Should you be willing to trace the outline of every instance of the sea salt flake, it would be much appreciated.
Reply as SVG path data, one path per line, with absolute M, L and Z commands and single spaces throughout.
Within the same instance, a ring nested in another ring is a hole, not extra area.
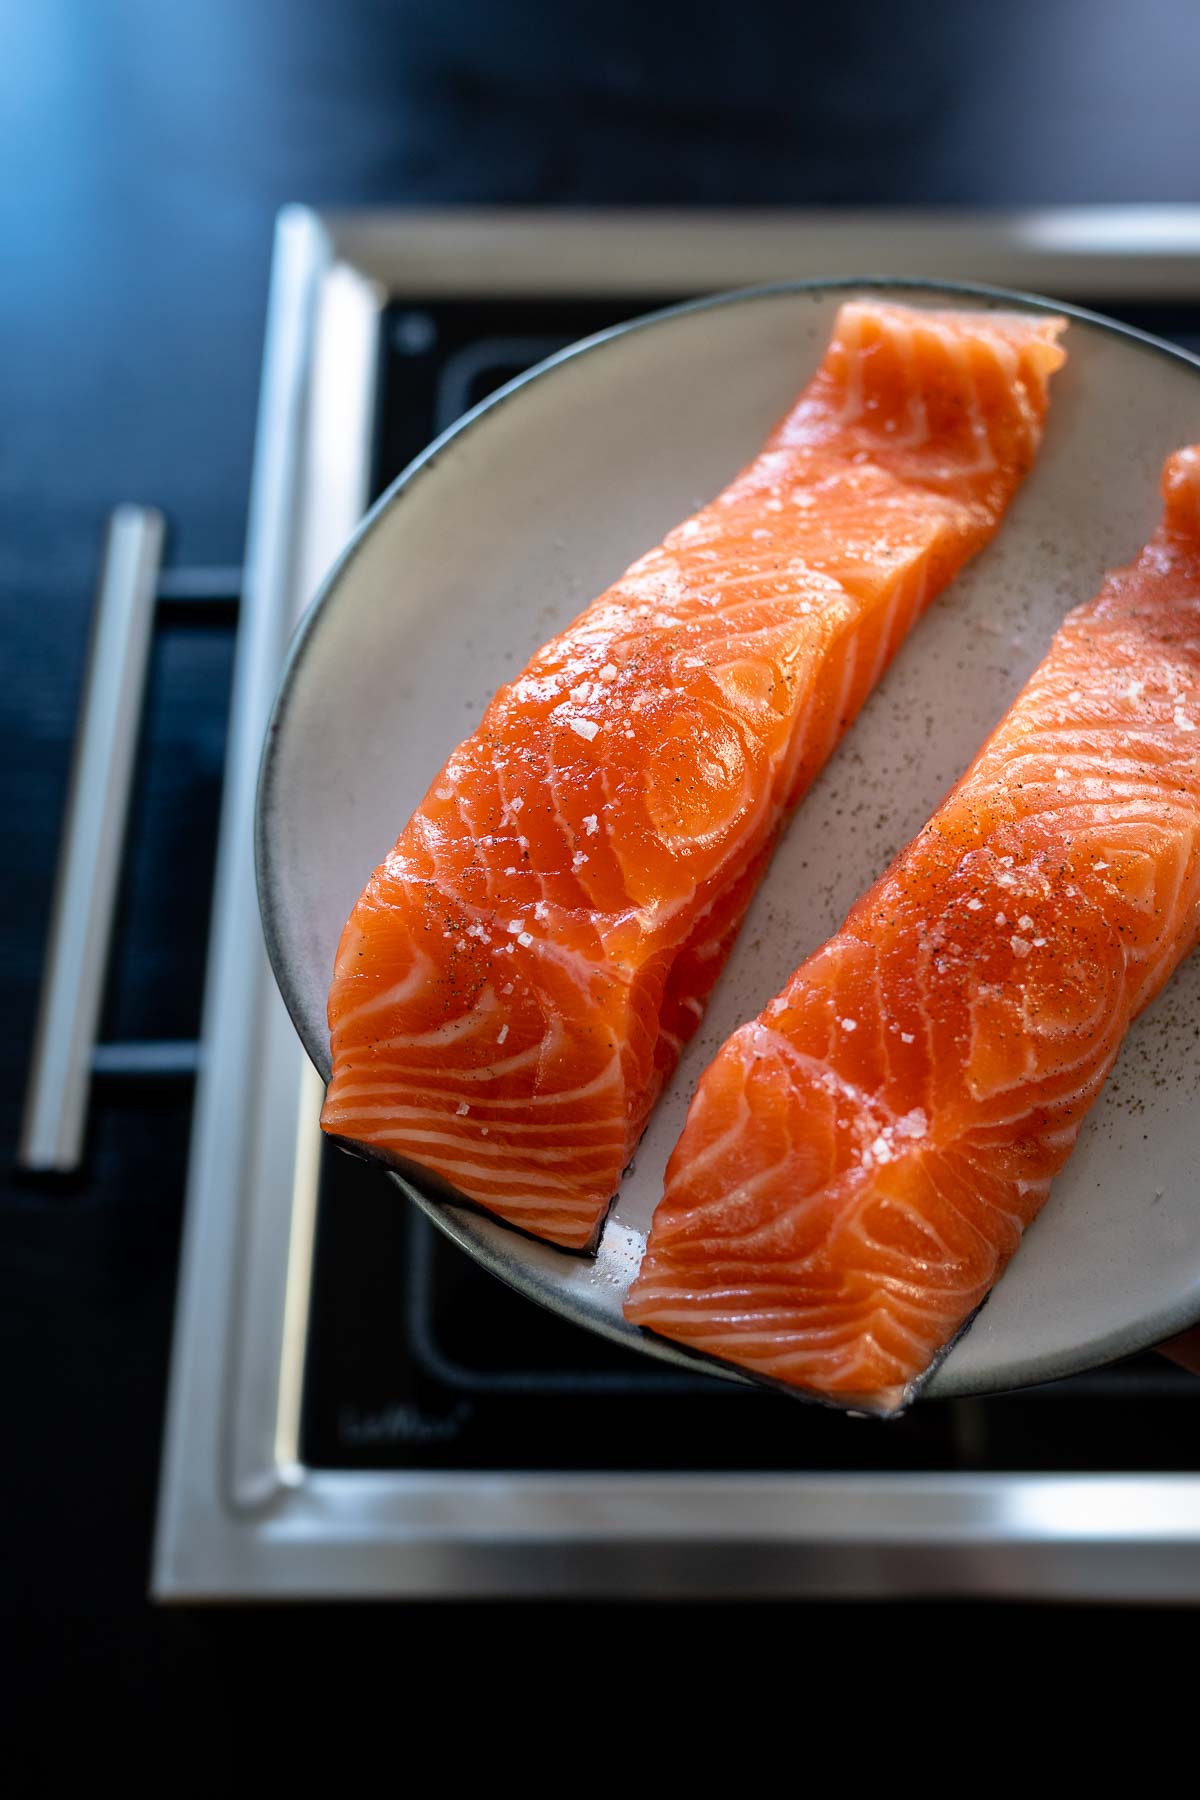
M 924 1136 L 928 1127 L 928 1120 L 923 1108 L 915 1107 L 896 1122 L 895 1133 L 904 1138 L 915 1139 Z
M 572 860 L 572 868 L 577 869 L 588 862 L 588 856 L 582 852 L 578 851 L 574 853 Z
M 522 931 L 518 937 L 517 941 L 521 946 L 526 947 L 530 946 L 534 941 L 532 935 L 527 931 Z
M 982 909 L 983 902 L 977 898 L 973 898 L 967 902 L 967 909 L 974 912 Z
M 481 1128 L 481 1136 L 485 1137 L 489 1135 L 489 1128 L 485 1126 Z
M 610 662 L 603 666 L 598 673 L 598 679 L 603 682 L 608 683 L 616 680 L 618 673 L 617 668 Z
M 523 798 L 519 796 L 513 799 L 510 803 L 510 807 L 511 811 L 514 815 L 519 813 L 522 809 L 524 804 Z
M 456 1111 L 457 1116 L 466 1116 L 470 1110 L 469 1104 L 463 1101 L 458 1104 Z
M 1023 958 L 1029 955 L 1031 946 L 1027 940 L 1015 935 L 1010 938 L 1011 948 L 1016 956 Z
M 1196 728 L 1195 722 L 1189 718 L 1182 707 L 1177 706 L 1174 711 L 1173 717 L 1176 727 L 1183 732 L 1193 732 Z
M 505 996 L 512 993 L 514 984 L 511 981 L 504 984 L 502 992 Z
M 1034 919 L 1027 913 L 1021 916 L 1017 922 L 1019 929 L 1023 931 L 1031 931 L 1034 927 Z
M 1002 927 L 1007 923 L 1006 914 L 1002 911 L 996 913 L 994 921 L 997 927 Z
M 435 797 L 440 800 L 445 801 L 453 798 L 453 789 L 439 787 L 435 791 Z
M 571 729 L 580 737 L 586 741 L 593 741 L 600 728 L 596 722 L 585 719 L 572 718 L 567 721 Z
M 1080 702 L 1083 697 L 1082 691 L 1077 688 L 1073 688 L 1067 695 L 1068 701 L 1074 704 Z
M 548 915 L 547 904 L 543 901 L 539 900 L 535 905 L 534 910 L 534 917 L 538 920 L 544 920 Z
M 1034 947 L 1044 947 L 1047 941 L 1045 937 L 1039 937 L 1034 938 L 1032 941 Z
M 1056 780 L 1063 781 L 1068 778 L 1068 771 L 1062 767 L 1056 767 L 1053 772 Z
M 870 1147 L 873 1157 L 881 1163 L 887 1163 L 893 1160 L 894 1152 L 886 1137 L 881 1134 L 875 1139 Z
M 497 1035 L 497 1043 L 501 1045 L 504 1043 L 509 1033 L 509 1027 L 506 1022 L 500 1029 Z
M 906 1032 L 901 1032 L 900 1035 L 902 1043 L 909 1044 L 914 1043 L 914 1034 Z
M 509 934 L 516 935 L 520 933 L 524 928 L 524 920 L 516 919 L 508 922 L 506 929 Z
M 508 876 L 515 875 L 518 871 L 516 866 L 507 866 L 504 872 Z
M 843 1017 L 840 1022 L 843 1029 L 848 1032 L 854 1032 L 857 1028 L 857 1021 L 850 1017 Z
M 583 823 L 588 836 L 592 836 L 596 834 L 598 830 L 598 816 L 594 813 L 584 817 Z

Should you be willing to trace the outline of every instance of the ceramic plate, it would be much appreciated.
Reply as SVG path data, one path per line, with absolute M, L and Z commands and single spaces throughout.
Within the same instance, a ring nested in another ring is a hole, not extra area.
M 1104 320 L 1023 296 L 967 287 L 843 281 L 755 290 L 672 309 L 602 334 L 551 359 L 466 416 L 401 476 L 364 522 L 306 617 L 293 646 L 266 746 L 257 817 L 260 891 L 271 960 L 294 1021 L 315 1064 L 329 1074 L 325 997 L 339 934 L 354 901 L 448 753 L 531 652 L 748 461 L 816 366 L 840 301 L 869 287 L 895 299 L 972 308 L 1043 307 L 1070 313 L 1067 368 L 1055 380 L 1043 452 L 995 541 L 929 610 L 789 827 L 696 1038 L 653 1116 L 592 1261 L 555 1251 L 393 1178 L 452 1239 L 526 1295 L 581 1324 L 675 1364 L 696 1358 L 623 1322 L 621 1298 L 637 1265 L 667 1159 L 699 1075 L 727 1034 L 771 997 L 933 809 L 1044 653 L 1063 614 L 1138 550 L 1159 519 L 1158 475 L 1166 452 L 1200 436 L 1200 362 Z M 1200 1087 L 1200 957 L 1192 959 L 1131 1031 L 1117 1068 L 1048 1204 L 988 1304 L 927 1387 L 928 1396 L 976 1394 L 1058 1377 L 1150 1345 L 1200 1317 L 1200 1239 L 1195 1150 Z

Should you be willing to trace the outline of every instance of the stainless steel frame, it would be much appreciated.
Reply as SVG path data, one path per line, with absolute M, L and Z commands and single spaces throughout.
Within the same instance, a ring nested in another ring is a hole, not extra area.
M 1200 299 L 1200 207 L 1132 207 L 993 215 L 400 213 L 329 216 L 289 208 L 277 229 L 153 1581 L 157 1596 L 668 1594 L 965 1594 L 1200 1599 L 1200 1477 L 1151 1474 L 1137 1477 L 333 1473 L 305 1470 L 299 1456 L 299 1414 L 316 1192 L 318 1086 L 276 994 L 259 936 L 250 830 L 259 752 L 286 642 L 300 612 L 361 513 L 367 496 L 380 316 L 388 299 L 477 294 L 681 295 L 777 279 L 874 272 L 983 280 L 1050 293 Z

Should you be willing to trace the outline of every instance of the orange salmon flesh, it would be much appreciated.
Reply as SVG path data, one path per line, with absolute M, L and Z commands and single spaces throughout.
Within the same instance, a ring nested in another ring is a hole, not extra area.
M 479 727 L 450 757 L 354 908 L 340 941 L 328 1004 L 333 1070 L 321 1121 L 326 1132 L 419 1177 L 425 1172 L 513 1225 L 566 1248 L 591 1246 L 656 1098 L 700 1017 L 785 818 L 818 772 L 927 602 L 994 533 L 1038 446 L 1063 321 L 1046 315 L 916 310 L 866 298 L 844 304 L 819 370 L 754 462 L 716 500 L 669 534 L 498 691 Z
M 1068 616 L 1026 688 L 932 820 L 772 1003 L 728 1040 L 702 1078 L 670 1166 L 643 1263 L 626 1305 L 627 1318 L 698 1350 L 840 1405 L 886 1414 L 902 1407 L 999 1278 L 1069 1154 L 1130 1024 L 1196 943 L 1200 923 L 1200 446 L 1166 462 L 1164 523 L 1135 563 L 1109 577 L 1097 597 Z

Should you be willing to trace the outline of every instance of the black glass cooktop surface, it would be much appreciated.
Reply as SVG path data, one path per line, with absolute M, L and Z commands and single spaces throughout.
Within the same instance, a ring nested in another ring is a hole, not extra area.
M 378 1170 L 327 1148 L 320 1193 L 303 1410 L 302 1454 L 314 1466 L 350 1468 L 844 1470 L 1200 1470 L 1200 1383 L 1153 1356 L 1023 1394 L 969 1401 L 927 1402 L 891 1423 L 850 1418 L 818 1406 L 665 1367 L 567 1324 L 504 1287 L 437 1232 Z M 379 493 L 439 431 L 501 384 L 569 342 L 651 307 L 650 303 L 528 300 L 394 304 L 384 316 L 375 487 Z M 1079 301 L 1200 352 L 1200 309 L 1173 305 L 1106 306 L 1101 295 Z

